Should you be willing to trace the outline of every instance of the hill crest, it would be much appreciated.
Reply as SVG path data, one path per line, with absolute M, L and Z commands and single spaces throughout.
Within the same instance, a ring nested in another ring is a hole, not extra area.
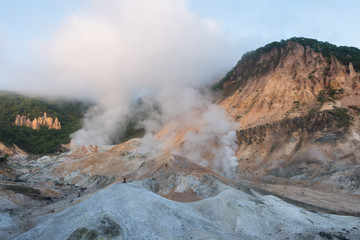
M 326 55 L 331 46 L 337 49 L 354 49 L 356 48 L 337 47 L 330 44 L 302 38 L 293 38 L 286 41 L 272 43 L 251 53 L 245 54 L 238 63 L 217 86 L 223 92 L 223 98 L 219 102 L 231 115 L 241 123 L 242 127 L 252 126 L 280 120 L 286 117 L 292 117 L 305 116 L 313 109 L 319 110 L 330 109 L 334 107 L 346 107 L 359 103 L 360 75 L 352 62 L 340 61 L 335 55 L 340 56 L 340 51 L 334 55 Z M 359 53 L 351 55 L 351 60 L 360 57 L 360 49 L 353 50 Z M 317 45 L 325 47 L 326 51 L 314 50 Z M 311 41 L 311 46 L 303 44 Z

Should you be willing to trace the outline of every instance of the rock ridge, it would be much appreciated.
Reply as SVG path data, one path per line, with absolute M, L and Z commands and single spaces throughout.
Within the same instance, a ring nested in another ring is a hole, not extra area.
M 61 124 L 57 117 L 54 119 L 51 117 L 47 117 L 46 111 L 45 113 L 44 111 L 43 116 L 41 116 L 32 120 L 23 115 L 17 115 L 15 121 L 15 125 L 18 126 L 23 126 L 30 127 L 35 130 L 41 129 L 40 128 L 40 126 L 48 126 L 48 129 L 54 129 L 58 130 L 61 129 Z
M 263 142 L 265 137 L 270 134 L 273 135 L 277 133 L 282 135 L 286 135 L 291 136 L 295 132 L 305 133 L 310 134 L 318 131 L 322 131 L 339 125 L 341 121 L 334 113 L 328 110 L 317 112 L 308 116 L 289 118 L 285 118 L 282 120 L 270 123 L 255 126 L 243 129 L 237 131 L 238 144 L 245 144 L 249 145 L 253 143 L 259 143 Z
M 328 58 L 324 57 L 321 52 L 317 52 L 307 46 L 304 46 L 296 42 L 289 41 L 286 45 L 279 46 L 253 57 L 244 57 L 231 72 L 226 80 L 222 82 L 222 87 L 223 98 L 217 102 L 226 109 L 230 116 L 234 117 L 240 124 L 242 128 L 246 128 L 267 123 L 281 120 L 284 118 L 292 118 L 301 116 L 318 106 L 320 102 L 325 105 L 330 104 L 346 108 L 350 105 L 355 105 L 358 103 L 360 94 L 360 73 L 355 71 L 354 66 L 351 62 L 347 65 L 342 64 L 336 57 L 332 56 Z M 331 99 L 327 99 L 320 100 L 325 91 L 332 94 Z

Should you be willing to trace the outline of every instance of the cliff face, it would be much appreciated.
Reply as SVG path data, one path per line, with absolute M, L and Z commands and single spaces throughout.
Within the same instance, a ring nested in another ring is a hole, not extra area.
M 330 111 L 320 111 L 310 116 L 287 118 L 271 123 L 265 124 L 243 129 L 237 131 L 238 143 L 239 148 L 237 154 L 239 161 L 238 174 L 242 177 L 263 183 L 281 184 L 312 187 L 312 188 L 321 189 L 325 188 L 332 191 L 336 189 L 343 191 L 347 191 L 358 194 L 360 186 L 360 161 L 359 157 L 360 137 L 359 114 L 354 111 L 349 111 L 349 113 L 354 118 L 349 128 L 340 127 L 343 121 L 339 116 Z
M 226 108 L 229 114 L 239 121 L 243 129 L 244 128 L 281 120 L 286 117 L 292 118 L 307 114 L 311 109 L 323 107 L 330 109 L 334 106 L 343 107 L 347 107 L 350 105 L 360 105 L 360 74 L 354 70 L 352 63 L 344 65 L 333 56 L 327 59 L 323 56 L 321 52 L 316 52 L 309 47 L 300 44 L 296 42 L 289 41 L 286 45 L 278 46 L 256 56 L 242 59 L 234 69 L 228 80 L 223 83 L 223 89 L 225 96 L 219 103 Z M 326 98 L 322 100 L 326 103 L 321 106 L 317 100 L 321 94 Z M 329 94 L 331 95 L 331 101 L 326 101 Z
M 48 126 L 49 129 L 61 129 L 61 124 L 58 118 L 53 119 L 52 117 L 47 117 L 46 112 L 44 112 L 43 116 L 36 118 L 35 117 L 32 121 L 25 116 L 16 115 L 15 124 L 17 126 L 25 126 L 30 127 L 33 129 L 40 129 L 40 126 Z
M 320 51 L 316 51 L 308 46 L 292 41 L 288 41 L 263 51 L 259 51 L 243 57 L 222 83 L 222 98 L 218 101 L 237 122 L 241 123 L 237 133 L 239 149 L 236 154 L 239 160 L 238 175 L 251 180 L 260 184 L 283 184 L 335 191 L 350 192 L 354 194 L 360 194 L 360 174 L 360 74 L 354 68 L 352 63 L 345 64 L 333 56 L 326 56 Z

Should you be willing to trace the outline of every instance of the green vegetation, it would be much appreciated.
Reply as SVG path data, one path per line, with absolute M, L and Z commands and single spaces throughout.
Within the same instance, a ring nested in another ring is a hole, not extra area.
M 318 95 L 317 98 L 317 102 L 318 100 L 321 104 L 322 105 L 327 99 L 325 95 L 325 91 L 323 90 L 321 90 Z
M 284 42 L 286 42 L 291 41 L 296 42 L 304 46 L 308 46 L 316 52 L 321 52 L 325 59 L 329 62 L 330 62 L 332 56 L 336 57 L 342 64 L 347 65 L 351 62 L 353 64 L 354 68 L 356 71 L 360 71 L 360 49 L 354 47 L 340 46 L 339 47 L 335 45 L 325 42 L 319 41 L 315 39 L 304 38 L 300 37 L 294 37 Z
M 315 74 L 316 70 L 313 70 L 310 74 L 309 72 L 308 79 L 313 80 L 315 77 L 314 72 Z
M 293 103 L 295 106 L 295 108 L 299 108 L 300 104 L 300 102 L 298 101 L 293 101 Z
M 4 91 L 0 91 L 0 140 L 6 144 L 10 145 L 15 144 L 29 153 L 40 154 L 46 154 L 55 152 L 59 150 L 60 144 L 67 143 L 70 141 L 69 135 L 75 131 L 81 128 L 81 120 L 83 115 L 90 105 L 86 103 L 78 101 L 56 100 L 49 100 L 41 98 L 27 97 L 17 94 Z M 49 117 L 58 118 L 62 126 L 61 130 L 48 129 L 48 126 L 43 126 L 38 130 L 34 130 L 28 127 L 22 126 L 24 127 L 15 126 L 14 122 L 17 114 L 25 115 L 31 119 L 41 116 L 43 112 L 46 112 Z
M 321 90 L 318 95 L 317 98 L 317 102 L 318 100 L 321 104 L 321 105 L 326 101 L 330 101 L 334 102 L 336 98 L 336 96 L 343 93 L 344 91 L 344 89 L 334 89 L 328 88 L 330 89 Z
M 234 71 L 234 68 L 233 68 L 228 72 L 227 73 L 224 78 L 223 78 L 218 82 L 211 87 L 212 90 L 215 91 L 223 89 L 223 85 L 226 81 L 230 80 L 231 77 Z
M 342 127 L 347 128 L 350 126 L 350 122 L 351 118 L 348 112 L 348 109 L 344 108 L 340 108 L 334 107 L 334 109 L 330 111 L 335 117 L 339 120 L 338 127 Z
M 336 97 L 336 95 L 341 94 L 345 91 L 344 90 L 343 88 L 339 89 L 333 89 L 329 88 L 327 91 L 329 95 L 330 98 L 334 100 Z

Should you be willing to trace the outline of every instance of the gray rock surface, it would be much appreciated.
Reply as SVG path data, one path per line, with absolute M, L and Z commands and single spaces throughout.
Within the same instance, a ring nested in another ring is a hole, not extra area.
M 314 213 L 287 203 L 273 196 L 261 196 L 255 193 L 249 194 L 230 187 L 225 188 L 216 196 L 203 200 L 191 203 L 185 203 L 175 202 L 164 198 L 142 187 L 132 183 L 124 184 L 119 183 L 98 192 L 90 197 L 60 212 L 47 217 L 42 223 L 15 239 L 137 239 L 323 239 L 323 235 L 335 236 L 337 234 L 352 239 L 360 239 L 360 218 L 354 217 Z

